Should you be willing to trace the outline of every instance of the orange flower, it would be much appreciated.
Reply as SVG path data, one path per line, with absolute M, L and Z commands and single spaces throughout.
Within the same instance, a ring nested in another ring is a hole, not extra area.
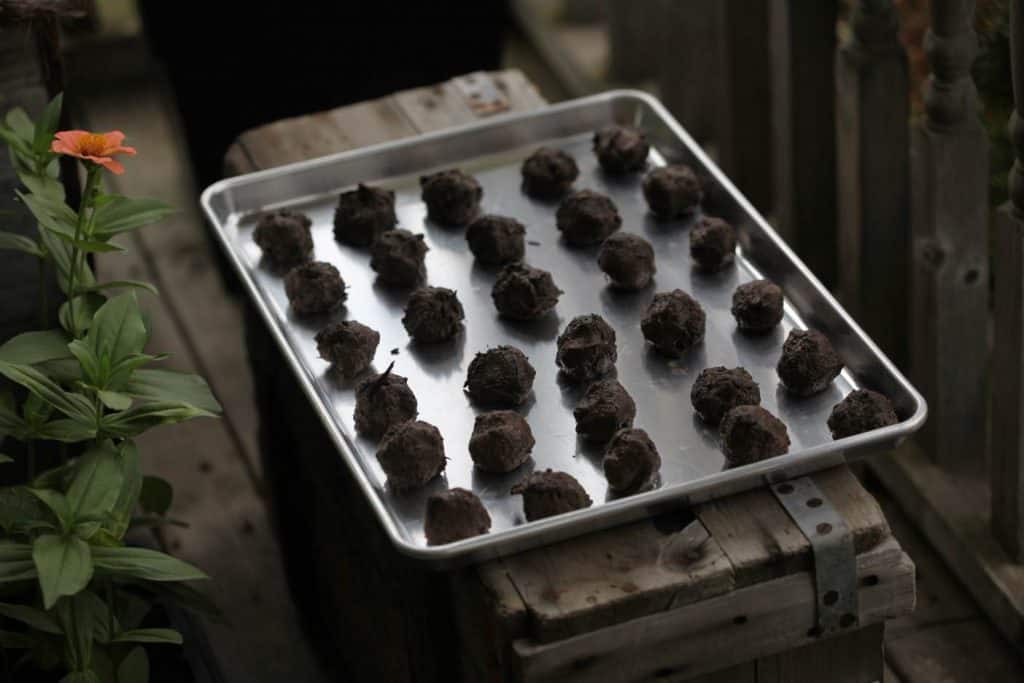
M 125 136 L 121 131 L 113 131 L 105 133 L 94 133 L 80 130 L 58 131 L 51 145 L 51 151 L 60 154 L 65 154 L 91 161 L 108 169 L 114 173 L 120 175 L 125 171 L 122 164 L 114 159 L 114 155 L 122 154 L 135 155 L 136 151 L 133 147 L 121 146 Z

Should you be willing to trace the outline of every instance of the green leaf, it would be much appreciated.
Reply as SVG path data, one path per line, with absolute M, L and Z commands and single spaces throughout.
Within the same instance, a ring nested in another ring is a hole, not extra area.
M 124 391 L 129 394 L 141 398 L 157 401 L 173 401 L 185 403 L 210 413 L 221 413 L 221 407 L 204 379 L 196 375 L 167 370 L 147 369 L 135 371 Z
M 0 584 L 16 582 L 37 578 L 37 572 L 32 557 L 32 545 L 10 541 L 0 541 Z
M 68 337 L 62 330 L 56 329 L 26 332 L 11 338 L 0 347 L 0 361 L 30 365 L 50 360 L 71 358 L 72 356 L 68 348 Z
M 95 547 L 93 551 L 93 563 L 98 574 L 135 578 L 158 582 L 199 580 L 208 578 L 204 573 L 192 565 L 160 552 L 143 548 L 123 547 Z
M 142 318 L 134 292 L 126 292 L 107 301 L 95 314 L 92 325 L 86 337 L 86 342 L 90 344 L 95 354 L 99 359 L 108 361 L 112 366 L 133 355 L 142 353 L 148 340 L 148 333 Z
M 102 371 L 100 361 L 90 345 L 83 340 L 75 339 L 67 345 L 68 349 L 78 361 L 81 367 L 83 376 L 87 383 L 97 386 L 103 386 L 105 378 L 102 375 Z
M 35 641 L 29 633 L 5 631 L 0 630 L 0 647 L 8 649 L 18 650 L 23 649 L 32 649 L 35 645 Z
M 50 534 L 37 537 L 33 544 L 32 557 L 37 571 L 46 609 L 51 609 L 59 598 L 74 595 L 86 587 L 93 576 L 93 565 L 89 544 L 76 536 L 61 536 Z
M 141 198 L 131 198 L 115 195 L 107 195 L 103 204 L 97 208 L 93 216 L 93 234 L 97 236 L 110 236 L 127 231 L 136 229 L 163 219 L 174 212 L 173 208 L 158 200 Z
M 29 489 L 31 493 L 47 506 L 57 519 L 62 529 L 67 529 L 71 527 L 75 517 L 66 496 L 58 491 L 47 489 L 34 489 Z
M 25 605 L 0 603 L 0 615 L 27 625 L 35 630 L 61 636 L 62 632 L 58 624 L 51 615 L 44 611 Z
M 74 419 L 68 418 L 64 419 L 51 420 L 40 427 L 36 432 L 37 438 L 67 443 L 75 443 L 92 439 L 96 437 L 96 428 L 94 424 L 88 424 Z
M 65 201 L 65 192 L 63 184 L 56 178 L 47 176 L 40 176 L 30 173 L 19 173 L 18 176 L 23 185 L 33 194 L 41 196 L 52 201 Z
M 118 451 L 111 442 L 105 440 L 102 444 L 90 448 L 79 458 L 75 476 L 67 492 L 67 500 L 74 520 L 86 517 L 101 517 L 111 512 L 119 496 L 124 479 L 121 470 Z
M 135 436 L 158 425 L 176 423 L 199 417 L 216 417 L 213 413 L 195 407 L 189 404 L 178 402 L 153 402 L 139 405 L 124 411 L 103 415 L 100 421 L 100 431 L 113 437 L 127 438 Z
M 72 269 L 71 249 L 66 243 L 51 232 L 43 230 L 39 235 L 41 241 L 50 255 L 51 259 L 55 266 L 59 286 L 63 292 L 68 293 L 69 275 Z M 95 279 L 87 259 L 81 259 L 76 270 L 75 282 L 76 290 L 88 287 L 95 283 Z
M 48 153 L 59 123 L 63 99 L 61 92 L 49 102 L 34 127 L 32 150 L 38 155 L 42 156 Z
M 2 453 L 0 453 L 0 464 L 14 463 L 16 461 L 12 457 Z
M 156 356 L 145 354 L 134 354 L 112 365 L 106 379 L 106 387 L 110 389 L 120 391 L 125 394 L 124 388 L 128 383 L 136 370 L 155 361 L 161 360 L 167 356 L 160 355 Z
M 84 291 L 99 291 L 108 289 L 125 288 L 131 288 L 142 289 L 154 295 L 159 296 L 159 292 L 155 286 L 147 282 L 131 280 L 118 280 L 101 283 L 98 283 L 84 289 Z
M 12 381 L 24 387 L 66 415 L 83 423 L 88 423 L 95 419 L 93 408 L 87 398 L 81 395 L 64 391 L 60 386 L 31 366 L 0 361 L 0 373 Z
M 7 434 L 19 440 L 24 440 L 31 430 L 28 424 L 18 412 L 14 409 L 13 400 L 8 392 L 0 392 L 0 435 Z
M 138 449 L 132 441 L 126 440 L 119 445 L 118 461 L 123 481 L 118 498 L 105 525 L 106 530 L 117 540 L 123 538 L 132 520 L 132 514 L 139 503 L 144 483 Z
M 68 661 L 68 668 L 75 671 L 91 671 L 93 644 L 95 629 L 101 617 L 107 614 L 106 606 L 87 590 L 82 590 L 76 594 L 61 599 L 56 603 L 55 615 L 65 636 L 65 650 Z
M 97 395 L 105 406 L 116 411 L 121 411 L 129 409 L 132 404 L 132 399 L 130 396 L 117 392 L 112 391 L 100 390 Z
M 18 251 L 40 258 L 44 257 L 40 246 L 33 240 L 22 235 L 4 231 L 0 231 L 0 250 L 5 250 Z
M 59 683 L 103 683 L 93 671 L 79 671 L 77 672 L 72 672 L 61 678 Z
M 181 634 L 176 630 L 165 628 L 145 628 L 125 631 L 112 639 L 112 642 L 128 642 L 181 645 L 183 641 Z
M 117 669 L 117 683 L 148 683 L 149 679 L 149 663 L 147 655 L 143 647 L 139 646 L 132 649 L 123 659 Z
M 0 527 L 6 535 L 10 535 L 18 532 L 31 522 L 41 519 L 47 515 L 47 511 L 42 502 L 25 486 L 9 486 L 0 488 Z
M 0 138 L 11 148 L 12 154 L 12 158 L 19 158 L 24 159 L 26 164 L 34 161 L 34 155 L 29 142 L 19 136 L 16 131 L 7 125 L 0 125 Z
M 173 487 L 169 482 L 159 477 L 147 475 L 143 478 L 139 503 L 145 512 L 161 515 L 165 515 L 173 503 Z
M 23 108 L 16 107 L 9 110 L 5 118 L 6 125 L 21 139 L 27 142 L 31 142 L 34 136 L 35 126 L 30 118 Z
M 76 296 L 74 300 L 74 317 L 79 331 L 87 330 L 91 327 L 96 312 L 106 301 L 105 296 L 92 292 L 80 296 Z M 66 330 L 71 330 L 71 304 L 66 300 L 58 309 L 58 319 L 62 327 Z

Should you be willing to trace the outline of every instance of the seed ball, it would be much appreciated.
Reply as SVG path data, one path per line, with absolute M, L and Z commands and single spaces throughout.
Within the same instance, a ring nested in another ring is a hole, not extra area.
M 691 257 L 699 269 L 708 272 L 714 272 L 724 269 L 734 262 L 736 243 L 736 234 L 731 225 L 721 219 L 712 217 L 703 217 L 690 233 L 690 249 Z
M 500 265 L 522 260 L 525 253 L 525 227 L 518 221 L 512 218 L 494 215 L 484 215 L 474 220 L 467 229 L 466 236 L 469 248 L 479 262 L 489 265 Z
M 476 418 L 472 435 L 469 442 L 469 451 L 475 465 L 483 471 L 494 473 L 507 473 L 519 467 L 528 459 L 535 442 L 532 432 L 528 423 L 518 412 L 507 410 L 499 410 L 480 414 Z
M 315 339 L 320 357 L 329 362 L 341 373 L 342 377 L 349 379 L 354 377 L 369 367 L 375 355 L 380 339 L 378 332 L 358 322 L 352 321 L 343 321 L 328 325 L 316 334 Z
M 398 492 L 421 487 L 437 476 L 444 470 L 446 463 L 443 438 L 436 427 L 426 422 L 413 420 L 400 423 L 391 427 L 385 434 L 377 451 L 377 459 L 385 473 L 390 486 Z
M 600 316 L 594 313 L 573 318 L 557 339 L 556 363 L 566 378 L 576 382 L 583 382 L 600 378 L 613 370 L 617 359 L 616 336 L 614 329 Z
M 638 235 L 620 232 L 611 235 L 603 242 L 598 255 L 598 264 L 601 269 L 610 279 L 613 286 L 626 290 L 641 290 L 650 283 L 656 270 L 653 247 L 648 241 Z
M 513 263 L 504 267 L 497 277 L 492 290 L 492 298 L 498 312 L 504 317 L 515 320 L 533 320 L 542 317 L 554 308 L 562 292 L 555 284 L 551 274 L 547 271 L 520 263 Z
M 338 307 L 346 298 L 345 284 L 338 271 L 332 264 L 324 262 L 308 262 L 295 267 L 286 275 L 284 281 L 286 294 L 294 311 L 301 315 L 309 315 L 326 313 Z
M 478 215 L 480 202 L 484 193 L 476 179 L 457 169 L 451 169 L 420 177 L 421 196 L 427 207 L 428 217 L 439 224 L 452 227 L 458 227 L 466 225 Z
M 513 346 L 499 346 L 477 354 L 469 365 L 465 386 L 468 394 L 477 404 L 507 407 L 521 406 L 527 400 L 535 377 L 535 370 L 524 353 Z
M 733 467 L 750 464 L 787 453 L 789 448 L 790 442 L 785 424 L 761 406 L 744 405 L 731 409 L 722 420 L 720 430 L 723 452 L 729 467 Z
M 702 342 L 705 333 L 706 315 L 699 303 L 687 293 L 679 289 L 656 294 L 647 309 L 644 317 L 641 322 L 641 329 L 644 336 L 660 353 L 672 357 L 678 357 Z
M 623 174 L 642 170 L 645 166 L 649 151 L 649 145 L 643 132 L 629 126 L 608 126 L 596 132 L 593 139 L 593 149 L 601 166 L 606 172 L 614 174 Z
M 532 521 L 590 507 L 593 502 L 576 479 L 569 474 L 548 469 L 549 470 L 534 472 L 510 490 L 513 495 L 522 495 L 524 512 L 527 520 Z
M 782 321 L 784 313 L 784 301 L 782 289 L 769 280 L 756 280 L 738 286 L 733 295 L 731 311 L 741 331 L 752 333 L 763 333 L 771 331 Z
M 395 195 L 393 191 L 370 186 L 360 183 L 356 189 L 341 193 L 334 215 L 334 236 L 340 242 L 354 246 L 363 247 L 370 246 L 380 234 L 395 227 L 397 220 L 395 212 Z
M 426 343 L 437 343 L 450 340 L 461 331 L 464 311 L 462 306 L 453 290 L 440 287 L 421 287 L 410 295 L 402 322 L 409 335 L 417 342 Z
M 406 378 L 391 372 L 393 364 L 384 373 L 367 378 L 358 384 L 355 390 L 356 405 L 355 403 L 354 422 L 356 431 L 370 438 L 379 438 L 391 427 L 406 421 L 415 420 L 418 414 L 417 399 L 408 385 Z
M 661 467 L 661 459 L 656 447 L 645 430 L 636 428 L 618 430 L 606 447 L 603 462 L 603 469 L 610 488 L 616 492 L 624 493 L 638 490 L 648 485 Z
M 263 215 L 259 220 L 254 230 L 253 239 L 261 249 L 272 265 L 279 267 L 289 267 L 311 260 L 314 248 L 311 230 L 312 221 L 304 214 L 288 210 L 278 210 Z
M 529 196 L 540 199 L 551 199 L 559 197 L 567 193 L 580 173 L 575 160 L 564 151 L 545 147 L 541 147 L 528 157 L 522 165 L 522 189 Z
M 678 218 L 691 214 L 700 204 L 703 197 L 702 185 L 692 168 L 684 164 L 675 164 L 654 169 L 644 177 L 642 188 L 644 196 L 652 213 L 659 218 L 665 220 Z
M 403 229 L 395 229 L 381 233 L 372 245 L 370 266 L 377 274 L 378 280 L 385 284 L 400 287 L 411 287 L 422 281 L 425 276 L 425 256 L 429 248 L 425 243 L 423 234 L 415 234 Z
M 607 442 L 618 430 L 630 428 L 636 415 L 636 407 L 635 403 L 624 387 L 616 379 L 606 379 L 590 384 L 574 410 L 577 434 L 589 442 Z
M 622 221 L 617 208 L 609 197 L 589 190 L 581 190 L 571 194 L 561 203 L 556 212 L 556 225 L 566 243 L 573 246 L 585 246 L 599 244 L 610 235 L 621 227 Z
M 861 389 L 852 391 L 840 402 L 834 406 L 827 422 L 834 439 L 839 439 L 891 425 L 898 423 L 898 417 L 890 400 L 884 395 L 874 391 Z
M 798 396 L 809 396 L 823 391 L 842 370 L 843 363 L 825 335 L 815 330 L 792 330 L 783 345 L 782 354 L 776 369 L 781 381 L 789 391 Z
M 720 366 L 703 369 L 695 381 L 691 391 L 691 402 L 696 412 L 705 423 L 718 425 L 726 413 L 733 408 L 742 405 L 760 405 L 760 393 L 758 385 L 744 367 L 739 367 L 730 369 Z
M 424 529 L 428 544 L 432 546 L 446 544 L 488 533 L 491 526 L 491 518 L 478 496 L 462 487 L 432 494 L 428 497 L 426 505 Z

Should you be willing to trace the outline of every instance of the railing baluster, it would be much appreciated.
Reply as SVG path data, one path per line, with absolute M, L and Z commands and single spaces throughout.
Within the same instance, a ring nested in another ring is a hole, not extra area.
M 993 445 L 991 463 L 992 521 L 995 535 L 1010 555 L 1018 562 L 1024 562 L 1024 430 L 1024 300 L 1024 112 L 1024 0 L 1010 0 L 1011 59 L 1015 107 L 1009 122 L 1009 132 L 1016 159 L 1009 174 L 1009 201 L 999 209 L 997 216 L 995 275 L 995 338 L 993 362 Z

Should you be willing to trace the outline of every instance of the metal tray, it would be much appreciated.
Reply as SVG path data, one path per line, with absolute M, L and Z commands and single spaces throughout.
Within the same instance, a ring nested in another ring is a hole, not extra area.
M 658 102 L 642 92 L 617 91 L 459 127 L 224 180 L 207 188 L 201 203 L 224 248 L 349 468 L 398 549 L 439 566 L 498 556 L 835 465 L 847 457 L 893 448 L 923 424 L 925 401 Z M 374 368 L 381 372 L 393 359 L 419 399 L 420 417 L 441 429 L 449 460 L 444 477 L 413 494 L 397 495 L 388 488 L 375 456 L 375 444 L 356 435 L 353 428 L 354 386 L 336 381 L 316 352 L 313 334 L 332 319 L 360 320 L 382 334 Z M 658 489 L 618 499 L 609 496 L 601 468 L 601 452 L 576 441 L 572 411 L 580 391 L 559 383 L 554 362 L 556 336 L 573 316 L 598 312 L 615 327 L 618 337 L 618 377 L 637 402 L 636 425 L 649 431 L 663 459 Z M 451 343 L 428 347 L 411 344 L 400 322 L 406 293 L 377 286 L 366 251 L 343 246 L 332 238 L 332 215 L 338 193 L 362 180 L 394 189 L 400 226 L 426 234 L 428 283 L 456 289 L 466 311 L 466 331 Z M 527 262 L 551 271 L 564 293 L 553 315 L 531 324 L 513 324 L 498 318 L 489 295 L 495 272 L 476 265 L 460 231 L 426 222 L 417 177 L 428 170 L 457 166 L 475 175 L 484 188 L 483 211 L 514 216 L 527 226 Z M 736 225 L 741 241 L 736 266 L 712 277 L 693 272 L 687 247 L 691 220 L 658 223 L 647 211 L 640 189 L 641 175 L 618 180 L 602 174 L 589 147 L 592 130 L 615 121 L 644 129 L 652 145 L 649 165 L 685 161 L 718 184 L 714 209 Z M 612 196 L 623 217 L 623 230 L 639 233 L 654 243 L 658 268 L 654 286 L 636 294 L 611 291 L 596 264 L 596 249 L 570 249 L 560 243 L 554 223 L 555 204 L 531 200 L 520 191 L 520 161 L 542 143 L 562 148 L 576 158 L 581 172 L 575 188 L 592 188 Z M 537 440 L 531 461 L 509 476 L 486 475 L 474 470 L 466 448 L 477 411 L 461 390 L 473 354 L 504 342 L 521 347 L 537 369 L 533 400 L 523 408 Z M 711 365 L 745 366 L 760 385 L 764 407 L 786 422 L 793 444 L 788 455 L 725 471 L 715 432 L 695 418 L 688 395 L 698 371 Z M 336 264 L 350 289 L 347 303 L 338 313 L 315 320 L 297 319 L 289 310 L 281 277 L 266 267 L 251 234 L 260 211 L 286 206 L 306 213 L 313 221 L 315 258 Z M 703 304 L 708 316 L 705 342 L 686 357 L 672 362 L 647 349 L 638 324 L 652 293 L 678 287 L 690 292 Z M 796 399 L 780 388 L 775 369 L 785 335 L 794 327 L 817 328 L 828 335 L 848 366 L 830 389 L 810 399 Z M 445 487 L 466 487 L 481 496 L 493 520 L 491 533 L 446 546 L 427 547 L 422 530 L 426 496 Z M 580 481 L 595 502 L 590 509 L 526 524 L 519 496 L 510 496 L 509 488 L 532 469 L 567 470 Z M 770 277 L 786 292 L 786 319 L 773 335 L 754 338 L 738 333 L 729 310 L 734 287 L 757 277 Z M 891 397 L 902 420 L 897 425 L 833 442 L 825 423 L 832 406 L 860 385 L 878 390 Z

